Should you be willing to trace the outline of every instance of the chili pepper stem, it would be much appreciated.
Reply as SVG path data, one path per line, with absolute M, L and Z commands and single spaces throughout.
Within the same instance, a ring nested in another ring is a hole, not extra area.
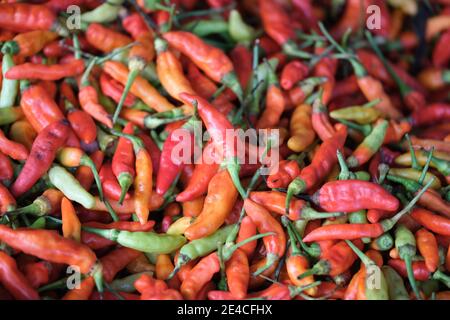
M 442 272 L 443 271 L 437 270 L 432 276 L 433 279 L 438 280 L 444 284 L 449 288 L 450 288 L 450 277 Z
M 268 253 L 266 257 L 266 263 L 265 265 L 261 267 L 253 273 L 253 276 L 257 276 L 259 275 L 270 268 L 273 264 L 277 262 L 279 258 L 278 256 L 272 253 Z
M 294 287 L 296 286 L 289 286 L 291 297 L 294 297 L 300 294 L 300 293 L 309 289 L 312 288 L 319 286 L 322 282 L 320 281 L 316 281 L 314 282 L 304 286 Z
M 242 104 L 243 100 L 243 91 L 239 81 L 235 72 L 228 72 L 220 81 L 224 84 L 234 92 L 238 98 L 238 99 Z
M 120 173 L 118 178 L 119 184 L 121 187 L 121 192 L 120 197 L 118 202 L 120 205 L 122 204 L 129 189 L 133 182 L 133 179 L 131 175 L 127 172 L 123 172 L 121 173 Z
M 427 159 L 420 176 L 418 182 L 419 184 L 423 184 L 423 182 L 425 178 L 430 165 L 433 154 L 434 148 L 433 146 L 431 150 L 428 154 Z
M 392 229 L 395 225 L 401 218 L 404 215 L 410 211 L 414 206 L 420 198 L 427 190 L 430 187 L 434 180 L 434 176 L 420 191 L 410 202 L 410 203 L 403 208 L 403 209 L 390 219 L 386 219 L 380 222 L 380 224 L 382 227 L 384 232 L 386 232 Z
M 418 300 L 421 300 L 420 292 L 418 288 L 417 283 L 414 276 L 414 273 L 412 265 L 412 257 L 408 255 L 407 254 L 404 258 L 405 263 L 407 272 L 408 279 L 410 283 L 412 289 Z
M 236 244 L 229 246 L 226 245 L 222 246 L 222 257 L 224 261 L 228 261 L 236 250 L 241 247 L 251 242 L 262 238 L 268 236 L 275 235 L 275 233 L 271 232 L 255 235 L 244 240 Z
M 413 147 L 412 144 L 409 134 L 405 134 L 405 137 L 407 141 L 411 156 L 411 166 L 413 169 L 420 170 L 422 169 L 419 164 Z
M 296 178 L 289 184 L 285 203 L 285 211 L 287 215 L 289 212 L 290 204 L 293 196 L 298 194 L 302 192 L 306 189 L 306 185 L 304 181 L 302 179 Z
M 115 124 L 119 116 L 126 98 L 130 89 L 138 75 L 139 75 L 140 71 L 139 69 L 133 69 L 132 71 L 131 69 L 125 86 L 121 97 L 113 115 L 112 121 L 114 125 Z
M 238 162 L 238 158 L 235 156 L 225 161 L 225 165 L 236 188 L 243 199 L 245 199 L 246 193 L 242 185 L 240 180 L 239 175 L 240 166 Z

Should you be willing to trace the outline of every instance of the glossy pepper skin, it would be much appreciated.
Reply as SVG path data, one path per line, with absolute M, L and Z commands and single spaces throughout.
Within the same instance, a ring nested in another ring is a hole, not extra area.
M 19 196 L 32 187 L 32 186 L 50 167 L 54 159 L 55 159 L 57 150 L 65 144 L 69 134 L 69 124 L 64 120 L 53 123 L 40 132 L 34 142 L 26 163 L 11 188 L 14 195 Z

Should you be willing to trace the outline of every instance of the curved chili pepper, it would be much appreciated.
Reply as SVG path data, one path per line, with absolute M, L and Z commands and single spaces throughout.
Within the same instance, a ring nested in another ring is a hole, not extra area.
M 35 289 L 31 286 L 25 276 L 20 272 L 18 268 L 15 260 L 2 251 L 0 251 L 0 282 L 8 291 L 15 299 L 22 300 L 38 300 L 40 299 L 39 295 Z
M 122 191 L 120 186 L 115 177 L 111 167 L 111 163 L 105 163 L 101 168 L 99 172 L 100 179 L 102 183 L 103 190 L 106 197 L 116 201 L 119 201 Z M 124 199 L 130 199 L 131 197 L 128 191 L 125 195 Z
M 249 199 L 245 199 L 244 204 L 245 211 L 251 218 L 260 233 L 272 232 L 276 235 L 264 237 L 263 239 L 267 252 L 267 260 L 264 266 L 252 274 L 256 275 L 260 274 L 272 266 L 284 254 L 286 241 L 284 232 L 281 226 L 270 214 L 267 210 Z
M 426 228 L 434 232 L 442 235 L 449 236 L 450 234 L 450 219 L 440 216 L 435 214 L 430 211 L 420 208 L 415 208 L 411 213 L 411 217 L 416 221 Z
M 167 285 L 164 281 L 160 280 L 156 280 L 148 275 L 144 274 L 135 282 L 135 286 L 137 290 L 141 293 L 141 300 L 182 300 L 183 296 L 178 291 L 173 289 L 169 289 Z
M 120 196 L 118 200 L 120 205 L 122 203 L 130 187 L 133 183 L 136 174 L 135 167 L 135 157 L 133 149 L 133 145 L 131 141 L 124 137 L 120 137 L 117 145 L 116 150 L 112 158 L 111 168 L 118 181 L 121 188 Z M 132 123 L 128 123 L 124 128 L 122 132 L 126 134 L 134 134 L 134 126 Z
M 51 30 L 57 28 L 57 21 L 56 16 L 50 9 L 43 5 L 39 5 L 20 3 L 10 3 L 6 4 L 4 3 L 0 5 L 0 28 L 16 32 L 23 32 L 37 30 Z
M 69 134 L 69 126 L 66 120 L 59 121 L 49 125 L 38 134 L 30 152 L 30 154 L 23 168 L 11 188 L 12 193 L 16 196 L 19 196 L 31 188 L 34 184 L 50 167 L 56 155 L 57 149 L 64 145 Z
M 416 240 L 418 249 L 421 255 L 424 257 L 425 263 L 429 271 L 431 272 L 435 272 L 439 264 L 439 257 L 438 246 L 437 241 L 433 234 L 425 229 L 421 229 L 416 232 Z
M 248 259 L 246 253 L 240 249 L 237 249 L 233 254 L 226 264 L 226 274 L 228 287 L 232 295 L 240 299 L 244 298 L 247 294 L 248 285 L 250 272 Z
M 84 71 L 85 67 L 84 61 L 80 59 L 74 59 L 69 62 L 60 64 L 50 65 L 36 64 L 30 63 L 26 63 L 12 67 L 8 71 L 5 75 L 6 78 L 11 79 L 37 79 L 41 80 L 54 81 L 62 79 L 67 77 L 71 77 L 76 76 L 80 74 Z
M 88 300 L 92 293 L 94 289 L 95 285 L 95 281 L 93 277 L 87 277 L 80 283 L 79 288 L 75 288 L 67 292 L 62 298 L 62 300 Z
M 9 140 L 5 135 L 1 129 L 0 132 L 0 151 L 4 154 L 16 160 L 26 160 L 28 156 L 28 150 L 22 144 Z
M 81 237 L 80 232 L 81 234 L 81 224 L 77 216 L 74 208 L 71 202 L 64 196 L 62 199 L 61 205 L 62 227 L 63 235 L 65 238 L 72 239 L 78 242 L 80 242 Z
M 289 186 L 286 200 L 287 207 L 293 195 L 300 193 L 311 188 L 324 179 L 335 164 L 337 164 L 337 160 L 336 151 L 342 148 L 345 142 L 347 135 L 347 130 L 346 126 L 341 126 L 333 137 L 323 142 L 316 153 L 310 165 L 303 169 L 298 177 L 291 182 Z
M 151 108 L 156 110 L 157 112 L 161 112 L 173 109 L 175 107 L 164 97 L 149 83 L 141 76 L 137 76 L 130 88 L 130 92 L 141 99 L 145 104 Z M 103 70 L 114 79 L 119 82 L 123 85 L 126 85 L 129 73 L 126 66 L 116 61 L 108 61 L 104 63 Z
M 240 101 L 242 101 L 243 97 L 242 89 L 238 80 L 232 63 L 228 57 L 219 49 L 206 44 L 203 40 L 191 33 L 182 31 L 173 31 L 164 33 L 163 37 L 169 44 L 171 46 L 185 55 L 210 77 L 214 81 L 223 83 L 228 87 L 236 94 Z
M 233 183 L 227 170 L 221 170 L 211 180 L 208 187 L 208 195 L 206 196 L 202 211 L 194 223 L 185 230 L 185 236 L 191 240 L 198 239 L 213 234 L 223 223 L 230 212 L 237 198 L 237 191 Z
M 268 78 L 267 83 L 268 87 L 266 95 L 266 103 L 265 108 L 262 114 L 258 120 L 256 124 L 256 128 L 260 128 L 264 129 L 268 128 L 272 128 L 278 124 L 281 116 L 284 111 L 285 107 L 285 99 L 282 92 L 278 82 L 277 77 L 274 71 L 269 67 Z
M 11 162 L 8 157 L 1 152 L 0 153 L 0 180 L 11 180 L 13 177 L 14 171 L 13 173 L 13 168 Z
M 105 73 L 102 73 L 100 77 L 100 84 L 102 92 L 107 96 L 113 99 L 116 103 L 120 103 L 119 102 L 123 93 L 124 88 L 122 85 Z M 127 107 L 132 107 L 136 102 L 136 97 L 132 93 L 128 93 L 125 97 L 124 103 L 123 104 Z
M 283 160 L 278 164 L 277 168 L 274 168 L 275 173 L 269 172 L 267 179 L 267 186 L 272 189 L 277 188 L 286 188 L 300 173 L 299 163 L 295 160 Z
M 108 283 L 112 281 L 117 273 L 123 269 L 132 261 L 137 258 L 140 252 L 135 250 L 124 247 L 122 247 L 112 251 L 100 259 L 101 264 L 102 264 L 104 280 Z

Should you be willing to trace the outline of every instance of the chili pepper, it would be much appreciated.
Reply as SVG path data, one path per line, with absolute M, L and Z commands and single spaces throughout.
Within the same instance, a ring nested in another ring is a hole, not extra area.
M 62 198 L 61 207 L 62 224 L 63 236 L 66 238 L 72 239 L 80 243 L 81 235 L 81 224 L 77 216 L 74 208 L 71 202 L 66 198 L 64 197 Z
M 71 265 L 77 265 L 82 273 L 88 273 L 93 267 L 96 261 L 96 256 L 89 248 L 72 240 L 64 238 L 51 230 L 25 229 L 18 229 L 14 230 L 3 225 L 0 225 L 0 239 L 10 246 L 27 254 L 33 255 L 41 259 L 57 263 L 63 263 Z
M 87 12 L 84 12 L 81 16 L 81 21 L 89 23 L 106 23 L 114 21 L 118 17 L 121 6 L 124 0 L 112 0 L 112 1 L 104 3 L 92 10 Z
M 149 83 L 141 76 L 137 76 L 130 88 L 130 92 L 142 100 L 145 104 L 151 108 L 156 110 L 157 112 L 161 112 L 173 109 L 175 107 L 164 97 Z M 125 86 L 129 75 L 129 72 L 125 66 L 119 62 L 115 61 L 106 61 L 103 66 L 103 70 L 114 79 L 119 82 Z
M 380 112 L 372 106 L 379 102 L 379 100 L 373 100 L 364 105 L 360 106 L 353 106 L 331 111 L 329 116 L 335 119 L 341 119 L 354 121 L 360 124 L 369 124 L 373 122 L 379 118 Z
M 105 194 L 105 196 L 116 201 L 119 201 L 122 192 L 119 184 L 116 180 L 112 170 L 110 163 L 105 163 L 101 168 L 99 174 L 102 185 L 102 188 Z M 131 197 L 128 191 L 125 195 L 124 199 L 130 199 Z
M 263 239 L 267 252 L 267 260 L 265 265 L 254 273 L 255 276 L 262 273 L 273 265 L 284 254 L 285 248 L 285 235 L 280 224 L 273 218 L 267 210 L 249 199 L 245 199 L 244 204 L 244 209 L 251 218 L 260 233 L 272 232 L 276 235 L 266 237 Z
M 416 253 L 416 243 L 415 238 L 411 231 L 407 229 L 404 225 L 399 225 L 395 231 L 395 246 L 399 254 L 400 259 L 404 261 L 406 266 L 408 278 L 411 286 L 416 296 L 416 298 L 420 300 L 421 298 L 419 290 L 415 281 L 412 265 L 412 258 Z
M 6 212 L 10 211 L 14 209 L 16 205 L 16 201 L 15 199 L 8 189 L 2 184 L 0 184 L 0 215 L 4 214 Z
M 345 241 L 339 241 L 326 251 L 318 262 L 310 269 L 302 274 L 298 279 L 305 278 L 311 275 L 326 275 L 335 276 L 340 274 L 346 271 L 357 260 L 357 256 Z M 354 242 L 358 248 L 362 248 L 363 244 L 360 240 L 355 240 Z
M 212 107 L 206 100 L 198 96 L 193 96 L 183 92 L 180 96 L 183 101 L 193 105 L 197 103 L 199 114 L 205 124 L 207 129 L 210 133 L 215 146 L 219 146 L 221 152 L 223 153 L 218 156 L 223 156 L 227 169 L 234 184 L 239 193 L 244 197 L 245 193 L 238 177 L 239 167 L 236 151 L 234 144 L 234 139 L 226 139 L 226 131 L 234 129 L 232 125 L 225 116 Z
M 8 180 L 8 181 L 12 179 L 14 174 L 13 169 L 11 162 L 8 157 L 1 152 L 0 153 L 0 180 Z
M 434 272 L 437 268 L 439 264 L 439 259 L 438 246 L 437 241 L 433 234 L 425 229 L 421 229 L 416 232 L 416 240 L 418 249 L 421 255 L 424 257 L 426 266 L 430 272 Z
M 290 90 L 298 82 L 302 80 L 308 75 L 309 69 L 305 64 L 298 60 L 293 60 L 284 66 L 281 74 L 280 83 L 281 87 L 285 90 Z
M 312 200 L 328 212 L 335 211 L 352 212 L 364 209 L 376 209 L 394 211 L 399 207 L 399 202 L 395 197 L 378 185 L 370 182 L 358 180 L 348 180 L 344 181 L 335 181 L 324 184 L 319 191 L 312 196 Z M 352 200 L 346 200 L 349 196 Z M 354 201 L 354 199 L 358 199 L 358 201 Z
M 69 127 L 67 122 L 63 120 L 56 122 L 49 125 L 39 133 L 34 142 L 28 158 L 19 175 L 11 187 L 11 190 L 14 196 L 19 196 L 31 188 L 35 183 L 50 167 L 56 155 L 56 151 L 62 146 L 64 145 L 69 133 Z
M 30 205 L 8 212 L 9 215 L 28 214 L 38 217 L 43 216 L 50 214 L 56 214 L 60 210 L 60 206 L 63 196 L 63 194 L 57 189 L 50 188 L 45 190 L 42 195 L 36 198 Z
M 389 293 L 389 298 L 392 300 L 409 300 L 409 296 L 404 285 L 403 281 L 401 277 L 394 269 L 389 266 L 384 266 L 381 268 L 387 282 Z
M 288 147 L 292 150 L 296 152 L 300 152 L 305 150 L 314 140 L 315 136 L 315 131 L 313 130 L 313 126 L 311 122 L 311 115 L 312 111 L 310 105 L 302 104 L 297 107 L 294 111 L 291 118 L 290 123 L 290 132 L 291 136 L 288 141 Z
M 99 192 L 101 198 L 103 198 L 103 192 L 99 175 L 95 164 L 92 159 L 81 150 L 82 149 L 66 147 L 59 150 L 57 156 L 57 158 L 61 164 L 67 167 L 75 167 L 84 166 L 89 167 L 93 175 L 97 185 Z
M 302 274 L 309 268 L 309 264 L 308 260 L 306 256 L 302 254 L 301 250 L 297 246 L 297 238 L 295 234 L 291 224 L 287 223 L 287 229 L 291 243 L 291 251 L 288 257 L 285 262 L 288 275 L 291 282 L 298 287 L 308 285 L 314 282 L 314 278 L 312 275 L 308 277 L 299 280 L 298 277 Z M 307 294 L 314 296 L 317 294 L 318 288 L 314 286 L 313 288 L 306 290 Z
M 148 221 L 149 210 L 148 199 L 151 198 L 152 192 L 152 173 L 153 171 L 151 158 L 148 152 L 139 138 L 124 133 L 120 133 L 119 136 L 127 138 L 131 141 L 134 151 L 136 160 L 135 164 L 136 170 L 136 176 L 134 180 L 134 200 L 135 210 L 141 224 L 143 224 Z
M 95 281 L 93 277 L 87 277 L 78 285 L 81 287 L 72 289 L 65 294 L 62 298 L 62 300 L 88 300 L 92 293 L 94 289 L 95 285 Z
M 108 229 L 106 230 L 82 226 L 83 230 L 103 237 L 116 242 L 126 247 L 140 251 L 150 253 L 160 253 L 158 254 L 170 253 L 183 245 L 187 241 L 184 237 L 177 235 L 158 234 L 153 232 L 134 232 L 116 229 Z
M 249 279 L 250 272 L 248 259 L 246 253 L 240 249 L 237 249 L 233 254 L 226 264 L 226 271 L 227 281 L 228 287 L 232 295 L 240 299 L 242 299 L 247 295 L 247 291 Z
M 311 121 L 313 129 L 323 142 L 333 137 L 336 133 L 328 118 L 327 109 L 323 101 L 323 90 L 321 90 L 318 98 L 314 101 L 313 105 Z
M 4 3 L 0 5 L 0 21 L 1 19 L 0 28 L 16 32 L 23 32 L 35 30 L 58 30 L 59 26 L 58 26 L 55 14 L 50 9 L 43 5 L 39 5 L 20 3 L 10 3 L 6 4 Z
M 208 191 L 208 186 L 215 175 L 216 175 L 220 165 L 219 165 L 214 157 L 214 149 L 212 144 L 208 144 L 204 149 L 202 153 L 202 157 L 200 163 L 196 164 L 193 174 L 186 187 L 182 192 L 177 195 L 176 200 L 182 202 L 190 201 L 201 196 Z
M 119 221 L 107 224 L 103 224 L 95 222 L 89 222 L 84 224 L 85 226 L 97 228 L 102 229 L 115 229 L 129 231 L 140 231 L 144 232 L 149 231 L 154 227 L 154 221 L 149 221 L 143 225 L 137 222 Z M 81 231 L 81 241 L 92 249 L 100 249 L 114 244 L 114 242 L 88 232 Z
M 391 168 L 390 170 L 389 168 L 389 173 L 393 175 L 410 179 L 415 181 L 418 182 L 420 177 L 421 177 L 421 171 L 413 169 L 414 168 Z M 426 183 L 430 181 L 432 179 L 434 179 L 432 184 L 431 184 L 430 188 L 437 190 L 441 188 L 441 184 L 438 178 L 433 174 L 429 172 L 427 172 L 424 178 L 423 182 Z
M 4 153 L 6 155 L 16 160 L 26 160 L 28 156 L 28 151 L 24 146 L 19 143 L 9 140 L 4 134 L 2 130 L 0 130 L 0 151 Z
M 86 31 L 86 39 L 89 44 L 95 48 L 105 53 L 109 53 L 115 49 L 126 46 L 132 42 L 130 38 L 122 34 L 107 28 L 98 23 L 91 23 Z
M 109 285 L 112 290 L 123 292 L 131 293 L 135 291 L 134 282 L 138 279 L 143 275 L 146 274 L 144 275 L 152 276 L 152 272 L 145 271 L 147 272 L 142 272 L 133 274 L 125 277 L 123 278 L 113 280 Z
M 103 269 L 103 274 L 104 280 L 108 283 L 112 281 L 117 273 L 123 269 L 132 261 L 137 258 L 140 252 L 126 247 L 122 247 L 112 251 L 100 259 Z
M 123 215 L 128 214 L 135 213 L 135 207 L 133 197 L 129 200 L 124 200 L 121 206 L 118 202 L 114 201 L 110 201 L 109 203 L 113 211 Z M 151 196 L 148 200 L 149 209 L 154 210 L 160 208 L 164 201 L 163 197 L 153 192 Z M 105 203 L 98 197 L 94 197 L 95 203 L 93 208 L 90 209 L 103 212 L 110 210 L 106 207 Z
M 297 160 L 283 160 L 272 170 L 275 172 L 270 172 L 267 178 L 267 184 L 269 188 L 283 188 L 287 187 L 291 181 L 300 174 L 300 170 L 299 165 Z
M 33 262 L 24 264 L 23 270 L 25 276 L 33 288 L 38 288 L 45 285 L 49 282 L 51 273 L 53 268 L 52 264 L 46 261 L 41 261 L 37 262 Z
M 6 44 L 2 46 L 1 52 L 3 53 L 2 64 L 2 87 L 0 95 L 0 108 L 12 107 L 14 105 L 18 91 L 18 81 L 13 79 L 9 79 L 5 76 L 9 70 L 15 66 L 12 56 L 18 51 L 18 47 L 11 45 L 6 45 Z
M 138 291 L 142 294 L 140 300 L 182 300 L 182 295 L 176 290 L 172 289 L 168 289 L 167 285 L 164 281 L 160 280 L 156 280 L 148 275 L 144 274 L 135 282 L 135 286 Z
M 25 276 L 20 272 L 18 268 L 15 260 L 2 251 L 0 251 L 0 281 L 1 283 L 15 299 L 22 300 L 40 300 L 39 294 L 35 290 L 29 283 Z
M 132 185 L 136 174 L 135 167 L 135 159 L 132 142 L 128 139 L 124 137 L 120 137 L 117 146 L 116 150 L 113 156 L 112 161 L 111 168 L 118 181 L 121 188 L 120 196 L 118 200 L 120 205 L 123 202 L 130 186 Z M 134 126 L 132 123 L 128 123 L 124 128 L 122 132 L 126 134 L 133 134 L 134 130 Z
M 426 267 L 425 262 L 423 261 L 413 261 L 412 264 L 412 268 L 414 275 L 415 280 L 420 281 L 424 281 L 428 280 L 431 274 Z M 406 277 L 408 276 L 407 271 L 406 262 L 400 259 L 391 259 L 388 261 L 388 265 L 397 271 L 402 277 Z
M 350 62 L 352 66 L 357 79 L 358 84 L 365 97 L 370 101 L 377 99 L 381 99 L 380 103 L 379 103 L 374 107 L 378 110 L 384 115 L 390 117 L 388 118 L 397 119 L 402 116 L 400 111 L 395 108 L 391 100 L 384 90 L 381 83 L 376 79 L 368 75 L 366 70 L 360 62 L 354 58 L 349 58 L 349 62 Z M 323 33 L 332 44 L 335 45 L 338 50 L 344 54 L 348 54 L 329 34 L 324 27 L 322 23 L 319 23 L 320 28 Z
M 124 89 L 122 85 L 105 73 L 101 73 L 100 80 L 101 89 L 104 94 L 112 99 L 117 103 L 119 103 Z M 127 107 L 132 107 L 136 102 L 136 98 L 132 93 L 128 93 L 125 97 L 123 104 Z
M 448 203 L 443 199 L 440 194 L 433 190 L 428 190 L 424 192 L 418 203 L 422 206 L 426 208 L 431 210 L 436 211 L 450 218 L 450 211 Z M 417 194 L 418 191 L 421 190 L 421 185 L 418 183 L 412 180 L 391 175 L 387 175 L 387 179 L 401 184 L 410 192 Z
M 14 66 L 7 71 L 5 75 L 6 79 L 37 79 L 41 80 L 54 81 L 59 80 L 66 77 L 72 77 L 81 74 L 85 68 L 84 61 L 80 59 L 74 59 L 69 62 L 60 64 L 50 65 L 37 64 L 29 63 L 25 63 L 20 65 Z
M 92 183 L 95 179 L 93 172 L 89 166 L 79 166 L 76 171 L 75 177 L 79 181 L 81 186 L 86 190 L 90 190 Z M 98 150 L 94 152 L 93 152 L 90 157 L 95 167 L 97 172 L 102 164 L 104 159 L 104 154 L 102 151 Z M 102 184 L 102 188 L 103 190 L 103 186 Z
M 422 126 L 434 124 L 443 121 L 448 121 L 450 118 L 450 105 L 443 103 L 435 103 L 427 106 L 426 108 L 413 112 L 410 118 L 411 124 L 414 126 Z
M 98 61 L 94 58 L 89 64 L 80 81 L 80 90 L 78 96 L 80 103 L 82 109 L 91 116 L 111 129 L 113 125 L 111 117 L 101 104 L 99 102 L 99 98 L 96 90 L 91 84 L 89 80 L 89 74 L 92 68 L 95 64 Z
M 445 67 L 450 59 L 450 53 L 446 44 L 450 38 L 450 33 L 448 30 L 441 34 L 441 35 L 437 41 L 433 49 L 432 58 L 433 65 L 436 67 Z
M 426 88 L 430 90 L 437 90 L 442 88 L 446 86 L 450 81 L 450 71 L 442 69 L 434 68 L 431 67 L 423 70 L 418 76 L 418 79 L 422 85 Z
M 200 38 L 189 32 L 177 31 L 165 32 L 163 37 L 169 44 L 171 46 L 185 55 L 210 77 L 214 81 L 222 83 L 231 89 L 236 95 L 241 102 L 243 98 L 243 93 L 232 64 L 228 57 L 220 50 L 205 43 Z
M 357 148 L 353 153 L 347 160 L 347 164 L 351 167 L 357 167 L 365 163 L 376 153 L 383 143 L 388 125 L 388 122 L 385 120 L 379 120 L 375 125 L 372 131 Z
M 8 107 L 4 108 L 0 108 L 0 125 L 12 124 L 13 127 L 17 122 L 21 122 L 24 115 L 21 108 L 19 107 Z
M 370 270 L 372 272 L 378 275 L 379 279 L 376 287 L 370 281 L 369 283 L 371 274 L 365 273 L 365 295 L 368 300 L 386 300 L 389 298 L 388 291 L 388 285 L 383 273 L 382 272 L 380 266 L 379 266 L 350 241 L 346 240 L 346 242 L 352 249 L 361 260 L 364 264 L 366 271 Z
M 334 136 L 322 143 L 315 155 L 310 165 L 306 167 L 301 171 L 300 175 L 291 182 L 288 189 L 286 200 L 286 207 L 289 208 L 289 203 L 293 195 L 298 194 L 313 187 L 322 180 L 323 180 L 332 168 L 337 162 L 336 150 L 342 148 L 345 142 L 347 134 L 347 130 L 346 126 L 341 126 Z
M 204 205 L 202 211 L 195 221 L 185 232 L 186 237 L 191 240 L 198 239 L 213 234 L 223 223 L 233 206 L 237 196 L 237 191 L 233 184 L 233 183 L 227 170 L 221 170 L 211 180 L 208 187 L 208 194 L 205 199 Z
M 383 220 L 376 224 L 368 224 L 358 225 L 344 224 L 323 226 L 323 227 L 316 229 L 306 236 L 304 240 L 305 242 L 321 240 L 340 239 L 357 239 L 363 237 L 370 237 L 372 238 L 381 236 L 385 232 L 389 231 L 399 220 L 403 216 L 409 211 L 426 191 L 429 187 L 431 183 L 429 182 L 413 199 L 409 204 L 404 207 L 401 211 L 391 218 Z M 391 196 L 393 199 L 398 200 Z M 397 205 L 398 208 L 398 201 Z
M 48 43 L 54 40 L 58 37 L 58 34 L 54 32 L 43 30 L 36 30 L 28 32 L 19 34 L 12 39 L 12 42 L 19 47 L 18 53 L 22 57 L 29 57 L 34 55 L 40 52 L 46 45 Z
M 450 219 L 445 218 L 435 214 L 425 209 L 419 208 L 415 208 L 411 213 L 411 217 L 416 221 L 426 228 L 436 233 L 447 236 L 450 236 Z
M 197 265 L 191 270 L 187 278 L 182 282 L 180 290 L 183 295 L 186 299 L 192 300 L 197 294 L 203 285 L 210 281 L 214 274 L 220 270 L 219 259 L 216 253 L 211 253 L 211 254 L 201 259 Z
M 285 108 L 285 99 L 283 95 L 282 91 L 279 85 L 277 77 L 274 71 L 270 68 L 269 68 L 267 83 L 268 88 L 266 95 L 266 103 L 265 108 L 256 125 L 256 128 L 271 128 L 277 125 L 283 112 Z

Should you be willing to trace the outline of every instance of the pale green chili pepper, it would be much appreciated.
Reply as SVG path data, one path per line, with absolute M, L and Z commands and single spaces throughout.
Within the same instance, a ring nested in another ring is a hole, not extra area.
M 13 107 L 18 93 L 18 80 L 12 80 L 5 77 L 6 72 L 14 66 L 13 55 L 18 52 L 19 49 L 17 44 L 13 45 L 16 42 L 7 42 L 2 48 L 3 57 L 2 64 L 3 83 L 0 95 L 0 108 Z

